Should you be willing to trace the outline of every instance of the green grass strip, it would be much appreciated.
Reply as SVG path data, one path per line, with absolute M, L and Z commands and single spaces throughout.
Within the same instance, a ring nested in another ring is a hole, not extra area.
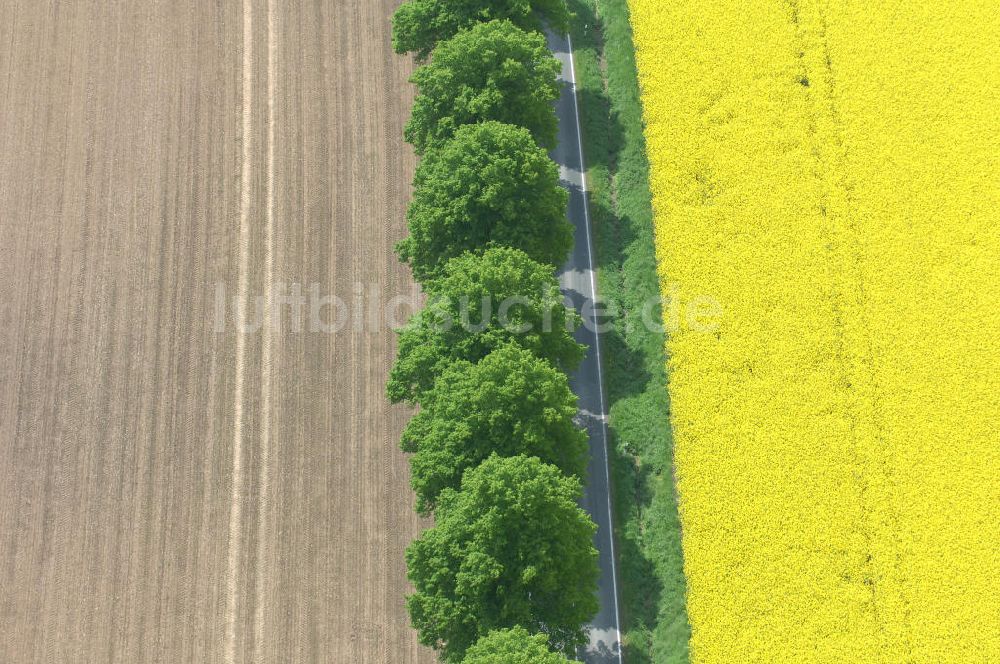
M 594 229 L 600 295 L 612 314 L 613 328 L 602 337 L 606 386 L 609 398 L 613 482 L 621 576 L 622 628 L 628 663 L 676 664 L 688 661 L 689 626 L 686 613 L 680 525 L 672 474 L 672 440 L 663 333 L 641 323 L 642 306 L 659 296 L 654 244 L 648 158 L 645 151 L 641 105 L 627 0 L 568 0 L 574 15 L 572 30 Z

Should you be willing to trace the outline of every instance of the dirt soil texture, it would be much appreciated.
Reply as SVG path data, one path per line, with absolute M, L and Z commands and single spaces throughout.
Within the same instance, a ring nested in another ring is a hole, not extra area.
M 414 159 L 400 136 L 411 104 L 410 62 L 391 52 L 389 18 L 400 0 L 108 0 L 104 1 L 0 0 L 0 662 L 35 662 L 432 662 L 407 623 L 404 548 L 424 525 L 413 514 L 406 461 L 396 442 L 408 412 L 387 406 L 383 386 L 396 347 L 388 325 L 350 323 L 338 330 L 316 329 L 313 306 L 326 329 L 339 309 L 328 303 L 412 293 L 412 282 L 391 251 L 401 236 Z M 296 322 L 296 288 L 308 302 Z

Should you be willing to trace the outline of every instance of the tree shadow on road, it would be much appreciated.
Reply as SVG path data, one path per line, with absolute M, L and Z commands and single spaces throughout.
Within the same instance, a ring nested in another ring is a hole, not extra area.
M 579 104 L 589 182 L 588 193 L 600 298 L 621 314 L 611 319 L 610 329 L 601 335 L 605 385 L 609 403 L 609 440 L 613 486 L 625 660 L 631 664 L 687 661 L 688 627 L 681 545 L 681 530 L 673 478 L 673 446 L 664 331 L 651 328 L 648 323 L 661 321 L 660 298 L 643 127 L 634 72 L 626 72 L 621 54 L 629 49 L 625 42 L 612 44 L 617 62 L 603 62 L 605 26 L 594 10 L 595 0 L 567 0 L 576 17 L 573 38 L 576 57 Z M 629 39 L 627 21 L 619 12 L 608 25 L 616 40 Z M 603 11 L 624 12 L 622 0 L 598 0 Z M 612 83 L 607 68 L 618 66 Z

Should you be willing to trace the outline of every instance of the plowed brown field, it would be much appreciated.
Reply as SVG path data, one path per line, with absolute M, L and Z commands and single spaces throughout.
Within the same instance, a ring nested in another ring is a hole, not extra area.
M 351 302 L 359 284 L 386 297 L 412 290 L 390 249 L 399 236 L 414 159 L 400 139 L 411 96 L 406 62 L 389 49 L 389 18 L 399 0 L 80 0 L 0 0 L 0 662 L 430 662 L 406 620 L 403 550 L 421 526 L 412 514 L 406 464 L 396 440 L 407 413 L 387 406 L 382 387 L 394 352 L 394 335 L 384 326 L 331 333 L 296 327 L 287 307 L 252 332 L 236 333 L 240 317 L 253 321 L 253 300 L 277 306 L 294 284 Z M 216 310 L 219 293 L 252 301 L 244 313 Z

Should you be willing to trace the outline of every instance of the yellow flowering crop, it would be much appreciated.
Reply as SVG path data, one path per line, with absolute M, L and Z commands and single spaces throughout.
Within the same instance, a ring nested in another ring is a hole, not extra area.
M 681 329 L 669 338 L 670 385 L 694 661 L 707 663 L 778 662 L 1000 662 L 1000 203 L 1000 16 L 994 0 L 864 2 L 860 0 L 630 0 L 647 124 L 661 283 L 684 299 L 714 296 L 724 311 L 717 334 Z

